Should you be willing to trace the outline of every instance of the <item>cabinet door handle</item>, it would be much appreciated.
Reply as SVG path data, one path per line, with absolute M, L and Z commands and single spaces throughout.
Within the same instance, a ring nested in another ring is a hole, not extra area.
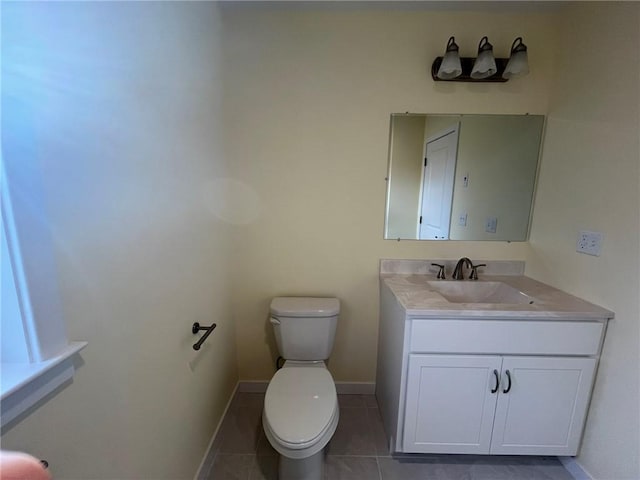
M 508 384 L 507 388 L 503 390 L 504 395 L 505 394 L 509 392 L 511 388 L 512 384 L 510 373 L 508 369 L 505 371 L 508 380 Z
M 496 382 L 495 384 L 495 388 L 491 390 L 491 393 L 494 394 L 498 391 L 499 387 L 500 380 L 499 379 L 499 373 L 495 368 L 493 372 L 494 373 Z

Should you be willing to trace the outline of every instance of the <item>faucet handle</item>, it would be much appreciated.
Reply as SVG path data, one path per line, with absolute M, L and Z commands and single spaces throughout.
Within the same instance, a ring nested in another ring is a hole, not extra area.
M 471 268 L 471 273 L 469 277 L 469 279 L 474 280 L 478 280 L 477 268 L 479 267 L 483 267 L 487 266 L 486 264 L 482 264 L 474 265 L 472 263 Z
M 444 265 L 433 263 L 430 265 L 439 267 L 439 270 L 436 278 L 439 279 L 446 279 L 445 274 L 445 269 Z

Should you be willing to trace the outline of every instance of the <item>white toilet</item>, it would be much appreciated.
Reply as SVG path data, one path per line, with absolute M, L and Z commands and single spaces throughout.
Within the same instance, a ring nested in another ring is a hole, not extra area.
M 270 313 L 279 352 L 285 360 L 284 366 L 275 373 L 267 388 L 262 419 L 265 434 L 272 446 L 280 454 L 278 480 L 323 480 L 324 449 L 336 430 L 339 417 L 339 409 L 334 381 L 324 362 L 329 356 L 332 349 L 340 306 L 338 298 L 291 297 L 276 297 L 271 302 Z

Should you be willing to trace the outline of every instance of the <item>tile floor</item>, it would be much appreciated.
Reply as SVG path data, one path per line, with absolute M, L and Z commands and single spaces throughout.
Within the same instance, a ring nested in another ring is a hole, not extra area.
M 326 450 L 325 479 L 330 480 L 570 480 L 574 479 L 554 457 L 499 457 L 456 455 L 416 455 L 390 456 L 386 446 L 386 440 L 378 407 L 374 395 L 339 395 L 340 417 L 337 429 Z M 278 455 L 271 447 L 263 433 L 261 419 L 264 395 L 259 393 L 238 393 L 231 405 L 200 475 L 200 480 L 277 480 Z

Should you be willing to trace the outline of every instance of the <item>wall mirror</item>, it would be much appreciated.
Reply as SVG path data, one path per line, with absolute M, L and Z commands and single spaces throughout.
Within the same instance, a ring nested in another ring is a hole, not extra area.
M 385 226 L 385 239 L 526 241 L 528 235 L 544 121 L 543 115 L 473 115 L 391 114 Z

